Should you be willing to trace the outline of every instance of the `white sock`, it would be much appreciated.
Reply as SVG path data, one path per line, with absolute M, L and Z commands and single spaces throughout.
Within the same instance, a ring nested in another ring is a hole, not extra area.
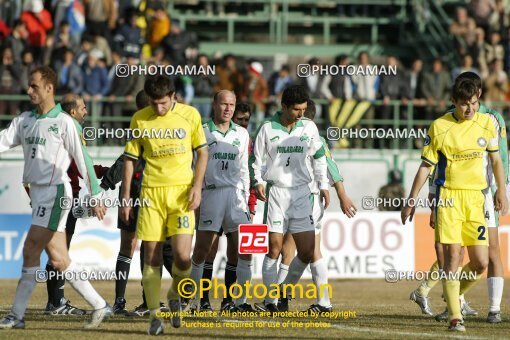
M 23 319 L 28 303 L 28 302 L 37 283 L 36 278 L 36 271 L 40 269 L 39 267 L 22 267 L 22 274 L 20 279 L 16 290 L 14 302 L 12 307 L 11 312 L 16 318 L 20 320 Z
M 192 258 L 192 267 L 190 275 L 190 278 L 196 283 L 196 287 L 199 287 L 200 281 L 202 279 L 205 261 L 204 261 L 200 263 L 195 263 L 195 262 Z M 198 289 L 197 292 L 198 294 Z
M 279 267 L 277 283 L 279 284 L 283 283 L 287 276 L 289 270 L 289 266 L 282 263 L 281 263 Z
M 489 312 L 500 312 L 500 306 L 502 298 L 504 283 L 504 278 L 500 277 L 491 277 L 487 279 L 488 286 L 489 304 Z
M 322 258 L 317 261 L 310 264 L 311 271 L 313 280 L 317 288 L 317 303 L 324 307 L 330 307 L 331 305 L 329 294 L 329 290 L 327 286 L 322 286 L 322 290 L 320 285 L 322 285 L 327 285 L 328 281 L 328 270 L 325 262 Z
M 277 259 L 272 259 L 265 255 L 263 262 L 262 273 L 263 282 L 266 287 L 268 292 L 269 292 L 275 287 L 271 285 L 277 284 L 277 279 L 278 275 L 277 268 Z M 268 294 L 264 300 L 266 303 L 270 303 L 277 304 L 277 298 L 271 299 Z
M 71 278 L 71 280 L 67 280 L 74 290 L 75 289 L 94 310 L 100 309 L 105 307 L 107 303 L 97 292 L 93 287 L 88 280 L 81 280 L 80 278 L 78 269 L 74 262 L 70 262 L 72 263 L 64 271 L 65 278 Z M 73 275 L 65 275 L 68 271 L 74 273 Z
M 243 288 L 241 297 L 237 299 L 236 304 L 238 306 L 242 304 L 246 303 L 247 299 L 246 294 L 247 296 L 246 290 L 244 289 L 246 282 L 251 282 L 252 276 L 252 261 L 244 260 L 239 258 L 238 260 L 236 269 L 237 281 Z
M 283 283 L 284 284 L 291 284 L 295 285 L 298 282 L 302 275 L 308 264 L 301 261 L 297 255 L 292 261 L 289 267 L 289 271 L 287 276 Z M 291 291 L 289 287 L 286 295 L 289 299 L 290 297 Z

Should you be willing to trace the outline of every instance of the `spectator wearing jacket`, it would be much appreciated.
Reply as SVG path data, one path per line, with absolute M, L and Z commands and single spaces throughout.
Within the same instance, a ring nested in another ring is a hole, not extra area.
M 56 69 L 58 76 L 58 81 L 57 94 L 72 93 L 81 94 L 83 90 L 83 76 L 82 71 L 76 63 L 74 59 L 74 51 L 68 48 L 64 52 L 64 60 L 56 63 Z

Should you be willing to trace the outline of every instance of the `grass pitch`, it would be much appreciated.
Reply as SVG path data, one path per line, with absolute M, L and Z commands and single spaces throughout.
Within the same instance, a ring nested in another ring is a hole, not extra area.
M 502 305 L 503 322 L 495 325 L 486 323 L 488 298 L 486 280 L 482 279 L 480 283 L 468 293 L 467 299 L 473 307 L 479 311 L 479 316 L 467 318 L 465 324 L 468 331 L 464 334 L 447 332 L 447 324 L 436 322 L 433 318 L 422 315 L 417 305 L 408 299 L 410 292 L 417 287 L 418 282 L 387 283 L 382 280 L 332 280 L 334 312 L 356 312 L 356 317 L 329 319 L 321 318 L 259 318 L 193 317 L 185 318 L 182 327 L 178 329 L 172 328 L 169 321 L 165 321 L 165 335 L 177 338 L 251 339 L 255 338 L 322 339 L 366 339 L 370 338 L 385 339 L 455 338 L 478 339 L 509 338 L 510 323 L 509 292 L 510 279 L 506 282 Z M 87 317 L 67 316 L 46 316 L 42 313 L 47 300 L 45 284 L 38 284 L 29 304 L 29 308 L 25 317 L 26 323 L 26 330 L 0 330 L 0 339 L 54 339 L 58 338 L 81 339 L 136 339 L 147 334 L 148 318 L 139 318 L 115 316 L 106 321 L 97 330 L 84 330 L 83 325 Z M 17 280 L 0 280 L 1 293 L 0 300 L 0 311 L 3 315 L 7 312 L 14 297 Z M 129 311 L 141 302 L 141 289 L 139 281 L 131 280 L 128 284 L 126 297 Z M 109 303 L 113 303 L 114 295 L 114 282 L 97 281 L 92 284 Z M 445 306 L 441 298 L 441 285 L 437 284 L 430 294 L 432 308 L 435 313 L 442 312 Z M 71 300 L 73 305 L 83 308 L 88 307 L 81 298 L 66 284 L 66 297 Z M 291 300 L 290 311 L 305 310 L 313 301 L 311 300 Z M 170 284 L 169 280 L 163 280 L 162 301 Z M 212 300 L 213 308 L 219 309 L 220 300 Z M 259 301 L 248 301 L 252 304 Z

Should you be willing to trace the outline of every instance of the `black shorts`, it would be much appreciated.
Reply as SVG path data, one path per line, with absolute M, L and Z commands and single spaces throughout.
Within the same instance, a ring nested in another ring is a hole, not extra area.
M 134 218 L 130 219 L 128 224 L 124 223 L 119 217 L 118 219 L 118 224 L 117 228 L 128 232 L 135 232 L 136 230 L 138 217 L 139 211 L 139 206 L 135 206 L 134 208 L 133 206 L 133 212 Z

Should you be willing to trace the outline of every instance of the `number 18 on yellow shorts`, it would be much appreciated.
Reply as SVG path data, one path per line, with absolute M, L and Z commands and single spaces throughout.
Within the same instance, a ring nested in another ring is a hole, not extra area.
M 438 199 L 437 201 L 439 206 L 436 208 L 435 225 L 435 241 L 444 244 L 462 244 L 462 246 L 468 246 L 479 245 L 488 246 L 488 236 L 487 227 L 484 214 L 484 204 L 485 200 L 483 192 L 479 190 L 463 190 L 449 189 L 442 187 L 437 187 Z
M 152 188 L 142 187 L 140 198 L 140 202 L 148 202 L 140 207 L 136 234 L 138 239 L 145 241 L 154 241 L 163 242 L 169 237 L 179 234 L 186 234 L 193 235 L 195 227 L 195 217 L 194 212 L 188 210 L 189 192 L 192 186 L 186 185 L 180 186 L 156 187 Z

